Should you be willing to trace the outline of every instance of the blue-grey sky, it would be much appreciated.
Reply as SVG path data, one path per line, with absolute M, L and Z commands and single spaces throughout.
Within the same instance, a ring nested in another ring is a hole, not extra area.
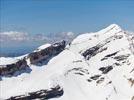
M 108 26 L 110 24 L 114 23 L 118 24 L 125 29 L 130 31 L 134 31 L 134 0 L 0 0 L 1 9 L 0 10 L 0 21 L 1 31 L 22 31 L 27 32 L 33 34 L 42 33 L 46 34 L 51 33 L 66 32 L 71 31 L 77 33 L 86 32 L 97 31 L 104 27 Z

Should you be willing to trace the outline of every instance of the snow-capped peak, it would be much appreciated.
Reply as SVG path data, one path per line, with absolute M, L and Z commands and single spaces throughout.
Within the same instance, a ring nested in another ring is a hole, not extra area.
M 115 24 L 112 24 L 107 27 L 98 32 L 99 33 L 101 34 L 104 33 L 102 34 L 111 32 L 113 33 L 116 33 L 122 31 L 121 27 L 119 25 Z
M 94 33 L 89 33 L 83 34 L 79 36 L 75 39 L 64 49 L 60 50 L 59 54 L 51 58 L 46 57 L 46 55 L 51 55 L 51 51 L 56 51 L 52 49 L 44 49 L 33 54 L 33 58 L 40 62 L 42 66 L 34 65 L 29 65 L 32 71 L 28 74 L 22 74 L 18 77 L 4 78 L 1 82 L 1 93 L 0 98 L 5 99 L 9 98 L 10 99 L 15 99 L 19 100 L 22 99 L 26 100 L 30 98 L 35 99 L 45 99 L 49 96 L 54 100 L 90 100 L 88 99 L 97 100 L 134 100 L 134 62 L 133 46 L 134 46 L 132 38 L 129 34 L 124 34 L 125 30 L 124 32 L 117 24 L 113 24 L 108 27 L 98 32 Z M 48 63 L 43 65 L 40 60 L 40 57 L 44 58 L 45 57 L 49 59 Z M 46 45 L 41 47 L 41 49 L 45 47 L 46 48 L 50 45 Z M 60 46 L 57 47 L 53 46 L 58 51 Z M 48 52 L 44 54 L 45 50 Z M 52 91 L 50 92 L 43 92 L 45 91 Z M 58 96 L 60 98 L 54 98 Z M 11 85 L 14 84 L 14 87 Z M 57 87 L 55 87 L 58 86 L 58 90 Z M 62 92 L 59 91 L 62 90 Z M 97 97 L 96 95 L 97 92 Z
M 121 29 L 122 28 L 118 25 L 116 24 L 112 24 L 108 26 L 107 29 L 109 29 L 113 28 L 113 27 L 117 29 Z

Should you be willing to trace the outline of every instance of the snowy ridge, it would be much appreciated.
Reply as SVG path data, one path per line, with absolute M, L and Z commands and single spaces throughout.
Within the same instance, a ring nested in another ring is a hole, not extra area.
M 52 45 L 50 44 L 46 44 L 44 45 L 43 45 L 37 48 L 37 50 L 41 50 L 46 48 Z
M 66 47 L 61 53 L 49 60 L 49 62 L 45 65 L 40 66 L 32 64 L 29 65 L 32 70 L 30 73 L 24 73 L 16 77 L 5 77 L 0 81 L 0 85 L 1 89 L 0 98 L 7 99 L 13 97 L 19 96 L 19 99 L 15 100 L 23 99 L 21 97 L 22 94 L 24 98 L 28 97 L 33 99 L 28 100 L 45 98 L 49 95 L 49 99 L 54 100 L 90 100 L 88 99 L 97 100 L 134 100 L 134 40 L 134 36 L 122 30 L 117 24 L 113 24 L 108 27 L 98 32 L 94 33 L 89 33 L 83 34 L 77 37 L 68 45 Z M 57 94 L 60 92 L 51 92 L 50 94 L 46 91 L 42 98 L 41 95 L 38 95 L 33 98 L 31 96 L 31 93 L 39 94 L 35 91 L 45 90 L 47 91 L 54 90 L 50 88 L 54 88 L 59 85 L 59 88 L 62 88 L 62 95 L 58 96 L 53 96 L 53 93 Z M 41 46 L 44 48 L 45 46 Z

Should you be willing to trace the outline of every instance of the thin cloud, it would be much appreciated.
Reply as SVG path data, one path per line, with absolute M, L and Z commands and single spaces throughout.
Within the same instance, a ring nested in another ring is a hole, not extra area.
M 46 35 L 42 34 L 38 34 L 32 35 L 25 32 L 11 31 L 7 31 L 9 32 L 1 32 L 0 35 L 0 40 L 1 42 L 10 41 L 41 41 L 52 42 L 56 41 L 63 40 L 63 39 L 69 42 L 70 41 L 77 36 L 76 34 L 72 32 L 68 32 L 54 33 L 48 34 Z

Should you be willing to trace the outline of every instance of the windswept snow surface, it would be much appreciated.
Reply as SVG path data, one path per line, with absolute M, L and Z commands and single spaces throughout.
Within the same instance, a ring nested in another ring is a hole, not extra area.
M 45 44 L 37 48 L 38 49 L 34 51 L 39 51 L 46 48 L 51 46 L 51 44 L 47 43 L 49 44 Z
M 0 65 L 5 65 L 10 64 L 18 61 L 17 60 L 17 59 L 12 58 L 8 57 L 0 57 Z
M 27 56 L 27 54 L 17 57 L 0 57 L 0 67 L 4 65 L 6 65 L 14 63 L 23 58 Z
M 117 24 L 113 24 L 108 27 L 98 32 L 94 33 L 89 33 L 83 34 L 79 36 L 71 42 L 71 44 L 66 47 L 61 53 L 51 59 L 50 60 L 47 65 L 38 66 L 36 65 L 29 65 L 32 70 L 31 73 L 24 73 L 16 77 L 3 77 L 0 83 L 0 87 L 1 91 L 0 94 L 0 98 L 4 99 L 9 98 L 12 96 L 22 95 L 39 90 L 44 89 L 48 89 L 54 86 L 59 85 L 63 88 L 64 93 L 61 97 L 57 98 L 53 98 L 50 100 L 90 100 L 88 99 L 97 100 L 133 100 L 134 96 L 134 59 L 133 50 L 134 52 L 133 46 L 132 39 L 130 39 L 129 34 L 122 30 Z M 4 62 L 1 60 L 2 64 Z

